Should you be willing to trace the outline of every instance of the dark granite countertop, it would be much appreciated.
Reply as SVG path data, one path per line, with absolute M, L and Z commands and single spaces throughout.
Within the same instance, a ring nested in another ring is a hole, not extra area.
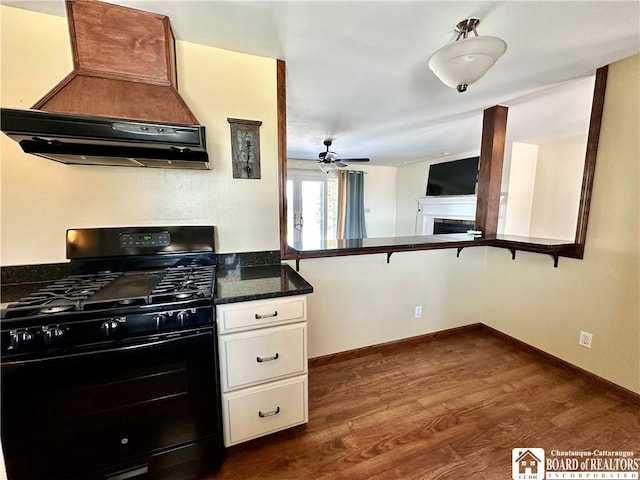
M 375 252 L 400 251 L 406 249 L 413 249 L 423 247 L 429 247 L 452 248 L 458 246 L 471 246 L 479 243 L 479 238 L 473 236 L 468 234 L 441 234 L 439 235 L 403 236 L 389 237 L 376 237 L 352 239 L 330 240 L 325 241 L 320 245 L 306 245 L 300 242 L 294 243 L 291 247 L 301 255 L 308 254 L 312 255 L 323 252 L 348 253 L 365 249 Z
M 313 293 L 313 287 L 288 265 L 280 265 L 280 251 L 268 251 L 217 255 L 217 277 L 215 302 L 219 304 Z M 65 263 L 10 266 L 0 267 L 0 310 L 7 304 L 18 300 L 49 285 L 54 281 L 75 273 L 68 262 Z
M 364 250 L 368 250 L 373 253 L 380 252 L 387 252 L 420 249 L 450 248 L 476 246 L 506 246 L 554 249 L 573 245 L 572 241 L 552 239 L 527 237 L 501 234 L 497 235 L 475 236 L 464 233 L 452 233 L 449 234 L 388 237 L 378 237 L 354 239 L 330 240 L 318 245 L 307 246 L 299 242 L 294 244 L 290 247 L 302 256 L 333 252 L 335 254 L 356 252 L 360 253 Z
M 57 263 L 53 264 L 22 265 L 14 266 L 6 266 L 0 267 L 0 308 L 4 308 L 5 304 L 14 302 L 49 285 L 54 281 L 65 277 L 73 273 L 69 263 Z
M 216 276 L 216 292 L 214 300 L 216 304 L 222 304 L 304 294 L 313 293 L 313 287 L 291 267 L 286 265 L 272 265 L 237 267 L 233 269 L 217 269 Z

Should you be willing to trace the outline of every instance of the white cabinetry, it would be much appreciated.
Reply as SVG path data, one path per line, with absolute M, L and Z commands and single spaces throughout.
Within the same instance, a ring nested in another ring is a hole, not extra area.
M 306 296 L 302 295 L 220 305 L 216 307 L 222 391 L 222 408 L 225 446 L 229 446 L 297 425 L 308 422 L 307 340 Z

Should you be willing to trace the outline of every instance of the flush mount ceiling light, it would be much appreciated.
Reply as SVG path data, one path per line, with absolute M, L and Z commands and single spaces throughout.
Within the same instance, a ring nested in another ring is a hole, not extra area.
M 477 18 L 472 17 L 458 23 L 455 28 L 458 35 L 455 41 L 441 48 L 432 55 L 429 60 L 429 67 L 440 80 L 449 87 L 456 88 L 458 92 L 465 92 L 468 86 L 480 79 L 488 70 L 504 53 L 507 47 L 506 43 L 501 38 L 486 36 L 478 36 L 476 28 L 481 21 Z M 470 32 L 475 33 L 474 37 L 467 37 Z

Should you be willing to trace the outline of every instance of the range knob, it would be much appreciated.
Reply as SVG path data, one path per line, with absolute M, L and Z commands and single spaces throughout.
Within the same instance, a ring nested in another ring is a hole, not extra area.
M 101 331 L 103 336 L 107 337 L 111 337 L 115 334 L 119 327 L 119 323 L 114 320 L 108 320 L 101 325 Z
M 189 325 L 191 318 L 191 313 L 185 310 L 180 312 L 177 315 L 177 319 L 179 323 L 180 326 L 185 326 Z
M 164 314 L 158 314 L 154 316 L 154 320 L 156 324 L 156 329 L 159 330 L 167 326 L 168 320 L 167 316 Z
M 59 327 L 43 327 L 43 337 L 45 344 L 49 345 L 53 345 L 59 343 L 63 336 L 65 332 Z
M 33 334 L 29 330 L 23 329 L 25 330 L 16 330 L 10 332 L 10 349 L 18 349 L 30 343 L 33 339 Z

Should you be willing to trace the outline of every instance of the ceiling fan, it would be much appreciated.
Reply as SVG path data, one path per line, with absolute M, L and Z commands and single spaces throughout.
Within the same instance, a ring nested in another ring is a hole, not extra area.
M 346 167 L 348 162 L 368 162 L 371 160 L 368 158 L 338 158 L 338 154 L 334 152 L 329 150 L 332 144 L 332 139 L 327 139 L 322 143 L 326 146 L 326 151 L 320 152 L 318 156 L 318 163 L 325 165 L 334 165 L 340 167 Z

